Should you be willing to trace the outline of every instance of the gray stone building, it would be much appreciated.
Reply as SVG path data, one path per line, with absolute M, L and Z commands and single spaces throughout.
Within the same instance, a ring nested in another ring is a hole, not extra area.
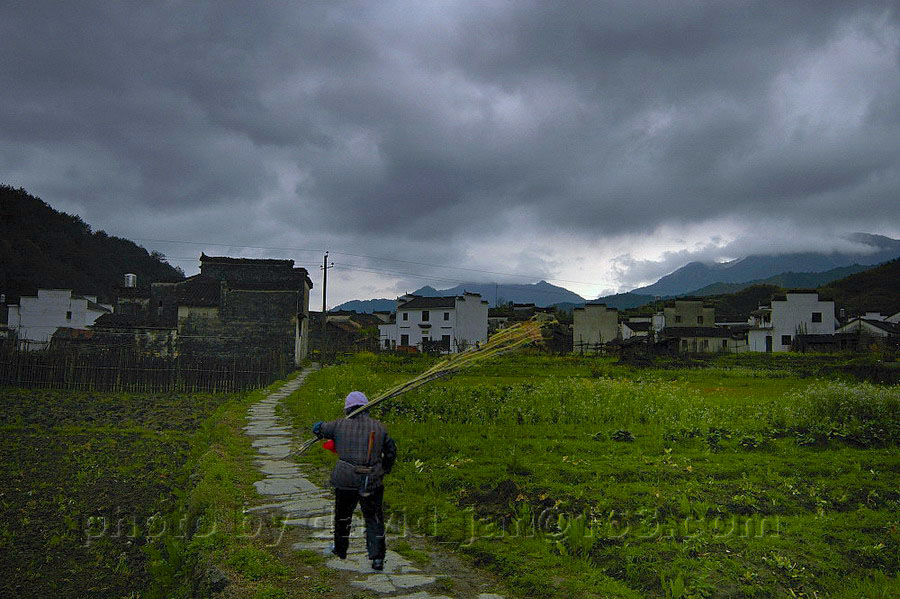
M 309 332 L 309 295 L 312 285 L 307 270 L 293 267 L 293 260 L 252 259 L 200 255 L 200 274 L 175 283 L 153 283 L 148 290 L 123 289 L 115 313 L 99 319 L 93 329 L 106 335 L 131 335 L 136 345 L 154 353 L 187 355 L 206 354 L 237 357 L 276 350 L 293 364 L 298 364 L 307 356 Z

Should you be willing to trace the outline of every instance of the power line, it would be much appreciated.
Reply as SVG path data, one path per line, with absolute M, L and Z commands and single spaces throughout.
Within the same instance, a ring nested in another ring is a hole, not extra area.
M 547 278 L 541 275 L 529 275 L 463 267 L 426 263 L 408 260 L 336 251 L 329 251 L 332 254 L 403 263 L 436 268 L 441 268 L 496 275 L 530 279 L 543 279 L 547 281 L 554 281 L 585 285 L 593 285 L 597 283 L 556 278 Z M 159 243 L 177 243 L 223 247 L 232 247 L 246 249 L 256 249 L 282 251 L 315 252 L 320 253 L 327 250 L 319 249 L 278 247 L 257 246 L 174 240 L 167 240 L 143 238 L 134 238 L 135 240 Z

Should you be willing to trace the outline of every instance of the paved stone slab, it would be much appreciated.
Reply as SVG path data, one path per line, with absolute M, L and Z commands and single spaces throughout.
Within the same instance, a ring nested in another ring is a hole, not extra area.
M 418 574 L 373 574 L 362 580 L 350 582 L 352 586 L 381 593 L 393 593 L 401 590 L 436 583 L 437 577 Z
M 316 491 L 317 487 L 305 479 L 299 478 L 280 478 L 269 477 L 254 483 L 258 493 L 262 495 L 288 495 L 310 491 Z
M 258 448 L 259 452 L 268 456 L 279 459 L 289 457 L 291 450 L 289 445 L 277 445 L 279 446 L 266 447 Z
M 292 473 L 296 473 L 300 477 L 300 471 L 296 464 L 287 461 L 279 460 L 257 460 L 257 467 L 265 474 L 270 475 L 274 475 Z
M 315 529 L 319 529 L 331 531 L 332 525 L 332 518 L 330 515 L 324 516 L 315 516 L 303 518 L 286 519 L 283 523 L 290 526 L 297 526 Z
M 291 442 L 291 437 L 287 436 L 279 436 L 269 435 L 253 441 L 251 445 L 257 448 L 281 445 L 289 445 Z
M 313 551 L 322 553 L 330 550 L 331 545 L 331 541 L 322 540 L 318 542 L 299 542 L 292 545 L 292 549 L 298 551 Z M 348 551 L 348 557 L 359 554 L 365 554 L 365 549 L 351 546 Z
M 452 599 L 448 596 L 442 595 L 433 595 L 425 591 L 420 591 L 412 594 L 390 596 L 392 597 L 389 599 Z
M 344 560 L 335 557 L 326 563 L 327 566 L 336 569 L 350 571 L 367 574 L 372 573 L 371 562 L 365 552 L 360 551 L 357 555 L 350 555 Z M 413 567 L 412 563 L 393 551 L 389 550 L 386 553 L 383 574 L 401 574 L 420 572 L 418 569 Z
M 477 599 L 505 599 L 502 595 L 490 593 L 482 593 L 478 595 Z

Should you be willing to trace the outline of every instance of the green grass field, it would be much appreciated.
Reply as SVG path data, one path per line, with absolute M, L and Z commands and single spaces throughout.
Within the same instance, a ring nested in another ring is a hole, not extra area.
M 400 461 L 387 482 L 386 498 L 395 529 L 430 535 L 471 556 L 475 562 L 501 573 L 524 597 L 899 597 L 900 514 L 900 389 L 893 387 L 809 377 L 815 359 L 721 360 L 706 368 L 633 368 L 615 365 L 608 359 L 524 354 L 499 358 L 403 396 L 376 410 L 400 445 Z M 288 405 L 299 430 L 316 420 L 340 417 L 343 395 L 356 388 L 372 395 L 425 369 L 429 359 L 364 356 L 314 374 Z M 326 472 L 333 457 L 315 447 L 306 459 Z

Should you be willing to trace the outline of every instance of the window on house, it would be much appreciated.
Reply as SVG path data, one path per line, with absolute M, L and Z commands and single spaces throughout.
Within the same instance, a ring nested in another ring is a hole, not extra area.
M 390 347 L 390 341 L 389 339 L 385 339 L 384 342 L 384 347 L 385 349 L 389 349 Z
M 822 321 L 822 313 L 820 312 L 813 312 L 812 315 L 812 322 L 817 323 L 821 323 Z
M 403 312 L 402 315 L 402 320 L 404 321 L 408 321 L 409 312 Z
M 708 350 L 709 346 L 709 340 L 707 339 L 703 339 L 702 342 L 702 346 L 704 350 Z
M 421 321 L 425 322 L 430 320 L 430 312 L 426 310 L 422 310 L 422 316 Z
M 400 343 L 401 346 L 408 346 L 409 344 L 409 335 L 407 334 L 401 334 L 401 338 Z
M 67 311 L 66 314 L 66 318 L 67 320 L 71 320 L 72 318 L 72 313 L 71 311 Z
M 675 322 L 677 323 L 681 323 L 682 320 L 681 315 L 675 315 Z
M 727 348 L 727 339 L 723 339 L 722 342 L 722 348 L 725 349 Z
M 702 314 L 701 316 L 697 316 L 697 323 L 698 325 L 702 325 L 704 321 Z
M 450 312 L 444 312 L 443 315 L 443 320 L 445 321 L 449 321 Z
M 782 335 L 781 338 L 781 344 L 785 346 L 787 346 L 791 345 L 791 339 L 792 341 L 791 335 Z
M 449 348 L 450 344 L 450 335 L 442 335 L 442 336 L 441 340 L 444 345 Z

